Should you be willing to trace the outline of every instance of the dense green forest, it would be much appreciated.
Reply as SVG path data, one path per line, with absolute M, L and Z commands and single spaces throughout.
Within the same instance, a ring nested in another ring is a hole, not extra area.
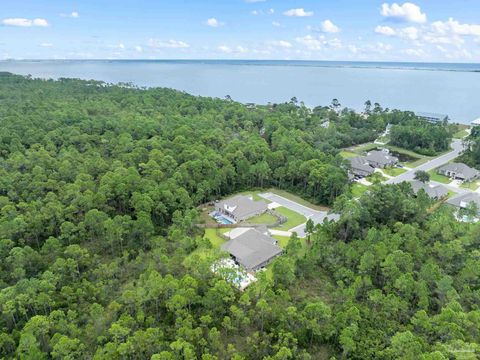
M 469 135 L 463 140 L 466 146 L 466 151 L 460 156 L 459 161 L 464 163 L 470 166 L 475 168 L 480 169 L 480 126 L 474 126 L 471 131 Z
M 412 113 L 412 118 L 393 125 L 390 134 L 391 144 L 417 152 L 426 155 L 433 155 L 448 150 L 454 133 L 458 130 L 455 125 L 444 122 L 438 123 L 432 123 L 418 118 Z
M 360 115 L 333 102 L 331 106 L 308 108 L 294 98 L 289 103 L 247 107 L 230 99 L 202 98 L 167 89 L 139 89 L 126 84 L 115 86 L 93 81 L 65 79 L 49 82 L 1 73 L 0 77 L 0 358 L 9 359 L 271 359 L 476 359 L 480 353 L 480 226 L 457 222 L 447 208 L 436 209 L 424 195 L 415 198 L 409 185 L 375 185 L 358 200 L 351 198 L 346 162 L 339 156 L 340 148 L 375 139 L 390 124 L 408 121 L 412 113 L 382 109 L 378 104 Z M 211 247 L 198 224 L 197 205 L 247 188 L 272 186 L 288 190 L 319 204 L 330 205 L 343 214 L 339 222 L 316 227 L 305 248 L 294 235 L 282 255 L 272 263 L 272 277 L 260 274 L 259 281 L 242 293 L 210 272 L 211 259 L 192 255 L 193 250 Z

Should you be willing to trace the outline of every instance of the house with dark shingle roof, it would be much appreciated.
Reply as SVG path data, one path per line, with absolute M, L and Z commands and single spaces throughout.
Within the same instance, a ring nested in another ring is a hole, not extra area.
M 439 185 L 427 184 L 417 180 L 414 180 L 410 182 L 413 192 L 417 195 L 419 191 L 423 190 L 431 199 L 441 199 L 448 195 L 448 190 L 445 186 Z
M 453 179 L 455 179 L 469 182 L 479 177 L 480 173 L 479 171 L 466 165 L 462 163 L 448 163 L 438 168 L 437 171 L 439 174 L 444 175 Z
M 479 216 L 480 214 L 480 194 L 471 192 L 467 192 L 469 193 L 462 194 L 454 197 L 448 200 L 447 203 L 460 209 L 464 209 L 468 207 L 468 205 L 472 202 L 476 204 L 479 211 Z
M 357 156 L 359 157 L 353 157 L 349 159 L 351 166 L 351 172 L 354 176 L 361 177 L 365 177 L 370 175 L 374 173 L 375 169 L 369 164 L 365 157 L 361 156 Z
M 387 153 L 383 151 L 381 151 L 376 150 L 368 153 L 366 157 L 367 162 L 373 167 L 376 168 L 383 168 L 396 165 L 398 162 L 398 158 Z
M 234 260 L 248 271 L 255 271 L 260 269 L 267 265 L 276 257 L 282 254 L 283 250 L 277 245 L 277 241 L 265 233 L 253 228 L 243 228 L 245 229 L 222 245 L 222 249 L 230 254 Z
M 218 213 L 226 215 L 231 218 L 237 222 L 243 221 L 254 216 L 260 215 L 266 211 L 267 211 L 268 207 L 267 203 L 261 200 L 259 201 L 255 201 L 251 198 L 247 196 L 243 195 L 237 195 L 222 201 L 217 202 L 215 205 L 215 209 Z

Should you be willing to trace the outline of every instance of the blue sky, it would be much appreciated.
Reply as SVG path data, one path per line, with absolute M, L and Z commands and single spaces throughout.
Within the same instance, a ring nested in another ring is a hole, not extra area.
M 408 2 L 390 2 L 367 0 L 222 0 L 172 0 L 168 1 L 158 0 L 2 0 L 0 10 L 0 58 L 47 59 L 238 59 L 286 59 L 333 60 L 480 62 L 480 0 L 428 0 Z

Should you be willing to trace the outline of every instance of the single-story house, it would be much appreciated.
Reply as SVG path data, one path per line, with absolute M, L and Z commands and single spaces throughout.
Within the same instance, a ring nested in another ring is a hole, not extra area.
M 467 192 L 469 193 L 462 194 L 454 197 L 448 200 L 447 203 L 460 209 L 463 208 L 467 208 L 470 203 L 473 202 L 477 205 L 480 214 L 480 194 L 471 192 Z
M 438 168 L 437 171 L 440 174 L 450 177 L 450 178 L 465 181 L 472 181 L 480 176 L 480 172 L 477 170 L 466 165 L 462 163 L 448 163 Z
M 351 172 L 354 176 L 359 177 L 365 177 L 370 175 L 374 173 L 375 169 L 369 164 L 365 157 L 359 156 L 357 157 L 353 157 L 349 159 L 349 160 L 351 164 Z
M 238 234 L 233 238 L 222 245 L 222 249 L 230 254 L 234 260 L 248 271 L 255 271 L 260 269 L 267 265 L 276 257 L 282 254 L 283 250 L 278 246 L 276 240 L 263 232 L 253 228 L 244 228 L 245 230 Z
M 254 216 L 260 215 L 266 211 L 267 211 L 268 207 L 267 203 L 264 201 L 255 201 L 251 198 L 247 196 L 243 195 L 237 195 L 228 199 L 215 203 L 215 210 L 219 213 L 228 216 L 236 222 L 244 221 Z
M 417 180 L 414 180 L 410 182 L 413 191 L 416 195 L 420 190 L 426 191 L 425 192 L 431 199 L 435 199 L 435 200 L 443 198 L 448 195 L 448 190 L 445 186 L 439 185 L 427 184 Z
M 368 153 L 366 157 L 367 162 L 373 167 L 376 168 L 383 168 L 396 165 L 399 161 L 397 157 L 390 155 L 387 152 L 375 150 Z

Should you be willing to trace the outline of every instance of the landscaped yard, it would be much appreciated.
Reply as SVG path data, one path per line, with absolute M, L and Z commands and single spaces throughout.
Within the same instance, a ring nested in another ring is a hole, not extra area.
M 433 169 L 428 172 L 430 176 L 430 180 L 446 184 L 449 184 L 451 181 L 451 179 L 445 176 L 441 175 L 437 173 L 436 169 Z
M 207 228 L 206 230 L 205 228 L 205 233 L 204 238 L 205 238 L 209 239 L 211 243 L 214 248 L 219 248 L 225 241 L 224 237 L 223 239 L 219 234 L 217 234 L 217 229 L 215 228 Z M 219 233 L 224 233 L 230 230 L 231 229 L 226 228 L 224 229 L 218 229 Z
M 381 182 L 385 181 L 388 179 L 380 173 L 379 172 L 375 172 L 372 174 L 364 179 L 372 183 Z
M 270 225 L 276 223 L 278 219 L 276 217 L 269 213 L 265 213 L 258 216 L 245 220 L 245 223 L 250 224 L 261 224 Z
M 452 136 L 455 138 L 460 139 L 465 137 L 470 133 L 466 130 L 464 129 L 462 130 L 461 130 L 457 132 Z
M 319 205 L 315 205 L 308 201 L 296 195 L 290 193 L 286 191 L 274 188 L 270 188 L 259 192 L 270 192 L 277 195 L 281 196 L 285 198 L 293 201 L 299 204 L 310 208 L 316 210 L 323 211 L 327 211 L 331 210 L 327 207 Z
M 351 188 L 352 195 L 355 197 L 359 197 L 368 190 L 368 187 L 362 184 L 356 183 L 354 183 Z
M 278 240 L 278 245 L 283 248 L 285 248 L 287 245 L 290 238 L 291 237 L 286 236 L 274 235 L 271 236 L 277 240 Z
M 282 206 L 275 209 L 275 211 L 279 213 L 287 218 L 287 221 L 279 226 L 274 229 L 283 230 L 288 230 L 292 228 L 302 224 L 306 222 L 307 220 L 304 216 L 287 208 Z
M 392 168 L 386 168 L 382 169 L 383 172 L 388 175 L 394 177 L 402 174 L 408 171 L 402 168 L 394 167 L 390 167 Z
M 464 188 L 469 189 L 473 191 L 476 191 L 479 187 L 480 186 L 478 181 L 474 181 L 472 182 L 465 182 L 460 185 L 461 188 Z
M 353 152 L 347 151 L 343 150 L 345 151 L 341 151 L 340 154 L 343 158 L 350 158 L 358 156 L 358 154 Z

